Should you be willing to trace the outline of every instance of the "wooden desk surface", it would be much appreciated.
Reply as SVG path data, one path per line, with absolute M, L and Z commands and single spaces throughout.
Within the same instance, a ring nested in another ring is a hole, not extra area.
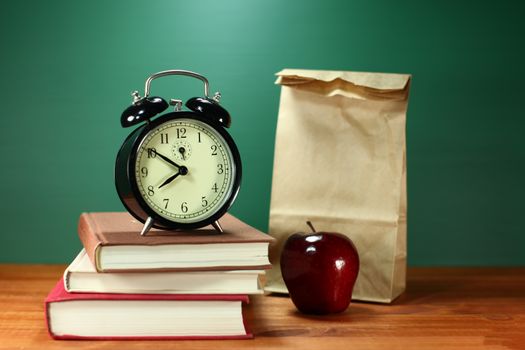
M 525 349 L 525 268 L 459 268 L 425 268 L 409 269 L 407 291 L 391 305 L 383 305 L 354 302 L 344 314 L 320 317 L 306 316 L 298 313 L 288 298 L 275 296 L 254 296 L 247 310 L 248 322 L 255 336 L 254 340 L 219 341 L 54 341 L 48 336 L 44 321 L 43 300 L 66 267 L 62 265 L 0 265 L 0 349 L 220 349 L 267 349 L 271 348 L 318 349 L 479 349 Z

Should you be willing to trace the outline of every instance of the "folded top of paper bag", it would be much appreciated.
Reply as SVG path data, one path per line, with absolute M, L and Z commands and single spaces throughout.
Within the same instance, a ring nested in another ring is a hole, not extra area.
M 278 76 L 275 83 L 281 85 L 293 87 L 303 90 L 306 90 L 327 96 L 339 95 L 352 98 L 403 99 L 407 97 L 408 87 L 411 75 L 405 74 L 379 73 L 340 71 L 310 70 L 290 69 L 285 69 L 275 74 Z

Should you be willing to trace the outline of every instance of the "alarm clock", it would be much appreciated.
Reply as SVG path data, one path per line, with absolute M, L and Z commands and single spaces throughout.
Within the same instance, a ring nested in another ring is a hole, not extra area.
M 241 160 L 237 146 L 226 129 L 230 127 L 231 119 L 229 114 L 220 104 L 220 93 L 215 93 L 213 97 L 209 97 L 209 81 L 203 76 L 194 72 L 182 70 L 167 70 L 152 75 L 146 80 L 143 98 L 137 91 L 132 92 L 133 102 L 121 115 L 121 125 L 125 128 L 138 125 L 124 141 L 116 157 L 115 172 L 115 183 L 118 196 L 131 215 L 144 224 L 141 235 L 145 235 L 153 227 L 163 229 L 175 230 L 200 228 L 211 224 L 217 231 L 223 232 L 218 219 L 224 215 L 234 202 L 240 187 L 242 171 Z M 172 75 L 190 76 L 204 82 L 204 96 L 190 98 L 185 104 L 187 110 L 183 109 L 181 99 L 170 99 L 168 103 L 164 98 L 150 96 L 151 82 L 155 79 Z M 174 110 L 161 115 L 171 104 Z

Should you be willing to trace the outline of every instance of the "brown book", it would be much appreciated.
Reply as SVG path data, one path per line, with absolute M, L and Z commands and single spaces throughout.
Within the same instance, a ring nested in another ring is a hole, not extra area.
M 271 268 L 268 258 L 268 247 L 273 238 L 226 213 L 220 220 L 224 233 L 219 233 L 211 226 L 189 231 L 171 231 L 151 229 L 146 237 L 140 235 L 143 224 L 126 212 L 81 213 L 78 228 L 79 236 L 90 259 L 98 272 L 139 271 L 150 270 L 161 271 L 259 270 Z

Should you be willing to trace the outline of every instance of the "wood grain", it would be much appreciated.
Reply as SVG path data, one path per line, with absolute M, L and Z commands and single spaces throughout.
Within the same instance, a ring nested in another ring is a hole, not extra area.
M 248 323 L 255 336 L 255 340 L 227 341 L 55 341 L 48 336 L 44 322 L 43 300 L 66 268 L 62 265 L 0 265 L 0 349 L 233 349 L 269 349 L 273 348 L 292 349 L 508 349 L 525 349 L 525 268 L 427 268 L 409 269 L 407 291 L 391 305 L 382 305 L 366 303 L 353 303 L 345 313 L 329 316 L 308 316 L 298 313 L 289 299 L 281 296 L 254 296 L 246 311 Z

